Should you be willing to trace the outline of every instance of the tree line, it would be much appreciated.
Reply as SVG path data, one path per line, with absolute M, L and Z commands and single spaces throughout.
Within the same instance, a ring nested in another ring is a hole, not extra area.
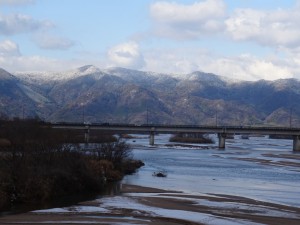
M 46 123 L 36 120 L 15 120 L 11 121 L 3 120 L 0 123 L 0 210 L 6 209 L 13 205 L 20 203 L 32 203 L 51 200 L 63 196 L 84 193 L 98 192 L 104 189 L 108 182 L 116 181 L 122 179 L 124 175 L 135 172 L 137 168 L 143 165 L 141 161 L 133 159 L 130 146 L 120 139 L 116 138 L 109 134 L 97 135 L 98 142 L 89 151 L 85 151 L 80 143 L 82 139 L 75 133 L 65 130 L 54 130 Z

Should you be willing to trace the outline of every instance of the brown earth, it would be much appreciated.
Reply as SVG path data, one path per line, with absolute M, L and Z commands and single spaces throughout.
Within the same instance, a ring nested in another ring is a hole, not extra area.
M 285 224 L 296 225 L 300 224 L 300 208 L 264 202 L 238 196 L 220 195 L 189 195 L 179 192 L 175 192 L 151 188 L 122 184 L 121 195 L 126 196 L 131 199 L 146 206 L 154 207 L 162 209 L 174 210 L 174 214 L 181 210 L 186 212 L 203 213 L 214 217 L 199 217 L 199 221 L 188 221 L 188 219 L 176 219 L 169 216 L 164 217 L 140 210 L 127 208 L 109 208 L 109 212 L 78 212 L 74 211 L 65 213 L 63 212 L 30 212 L 14 215 L 8 215 L 0 217 L 0 224 L 14 225 L 15 224 L 74 224 L 78 223 L 83 224 L 137 224 L 146 225 L 150 224 L 163 225 L 177 225 L 214 224 L 214 218 L 228 219 L 232 221 L 243 221 L 244 225 L 253 222 L 264 224 L 271 224 L 278 225 Z M 79 206 L 101 206 L 101 199 L 79 203 Z M 273 214 L 263 213 L 265 209 L 280 213 L 287 213 L 286 217 L 278 216 Z M 201 204 L 201 201 L 214 203 L 211 205 Z M 232 207 L 223 207 L 228 203 Z M 137 194 L 146 194 L 142 196 Z

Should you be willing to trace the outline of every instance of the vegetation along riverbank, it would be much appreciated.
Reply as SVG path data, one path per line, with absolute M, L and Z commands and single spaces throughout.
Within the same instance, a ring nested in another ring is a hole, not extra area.
M 168 140 L 171 142 L 175 142 L 192 143 L 211 144 L 214 143 L 213 139 L 210 138 L 207 134 L 199 133 L 179 133 L 174 135 Z
M 0 121 L 0 211 L 9 209 L 12 205 L 51 201 L 62 196 L 87 193 L 97 193 L 104 189 L 109 182 L 121 180 L 125 174 L 133 173 L 144 164 L 141 161 L 132 159 L 131 149 L 130 146 L 120 139 L 115 138 L 110 134 L 98 134 L 98 143 L 93 144 L 93 147 L 87 150 L 79 143 L 81 139 L 78 135 L 65 130 L 53 130 L 45 124 L 36 120 L 16 120 L 12 121 Z

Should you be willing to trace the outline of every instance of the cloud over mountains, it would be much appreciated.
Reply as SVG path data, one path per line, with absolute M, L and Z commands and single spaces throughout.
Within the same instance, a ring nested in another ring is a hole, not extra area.
M 10 5 L 14 6 L 23 5 L 32 4 L 36 1 L 34 0 L 0 0 L 0 6 L 3 5 Z
M 159 1 L 152 4 L 150 8 L 150 14 L 153 19 L 155 34 L 161 36 L 169 38 L 180 39 L 199 38 L 209 34 L 213 35 L 222 33 L 226 34 L 234 40 L 239 41 L 252 41 L 262 45 L 274 46 L 295 47 L 300 45 L 300 6 L 296 4 L 295 8 L 270 10 L 266 11 L 248 8 L 238 8 L 231 12 L 226 11 L 226 2 L 222 0 L 207 0 L 205 1 L 199 1 L 189 5 L 172 2 Z
M 152 4 L 150 8 L 150 14 L 154 21 L 155 34 L 165 37 L 179 39 L 191 39 L 198 38 L 206 34 L 218 32 L 222 30 L 222 19 L 224 18 L 226 11 L 225 12 L 226 7 L 224 2 L 221 0 L 208 0 L 203 2 L 196 2 L 190 5 L 180 4 L 173 2 L 157 2 Z
M 20 56 L 19 46 L 15 43 L 9 40 L 5 40 L 1 42 L 0 43 L 0 56 L 5 57 L 16 56 Z
M 92 64 L 100 67 L 119 66 L 128 68 L 159 72 L 176 73 L 188 73 L 198 70 L 248 80 L 288 78 L 300 78 L 300 5 L 299 0 L 289 4 L 277 3 L 268 7 L 261 7 L 267 0 L 255 5 L 254 1 L 241 2 L 220 0 L 200 0 L 188 3 L 182 0 L 170 1 L 154 1 L 146 0 L 139 4 L 145 8 L 133 9 L 123 2 L 108 8 L 110 12 L 101 10 L 111 4 L 98 1 L 87 2 L 82 0 L 75 1 L 67 0 L 58 4 L 72 4 L 72 8 L 65 8 L 64 12 L 56 13 L 58 1 L 10 0 L 0 0 L 0 62 L 2 67 L 11 71 L 63 70 L 67 67 L 73 68 L 80 64 Z M 45 15 L 39 11 L 48 9 Z M 276 4 L 283 7 L 275 7 Z
M 285 10 L 281 9 L 270 11 L 265 11 L 249 9 L 238 9 L 225 21 L 227 33 L 235 40 L 244 41 L 253 41 L 259 44 L 263 45 L 279 47 L 281 46 L 286 47 L 292 48 L 300 46 L 300 7 L 294 7 L 296 8 Z
M 112 65 L 112 66 L 116 66 L 132 68 L 139 69 L 143 67 L 145 63 L 143 56 L 140 51 L 139 46 L 137 43 L 133 42 L 128 42 L 115 46 L 108 51 L 108 57 Z
M 43 20 L 45 21 L 37 20 L 28 15 L 22 14 L 10 14 L 6 15 L 0 13 L 0 35 L 4 35 L 8 36 L 23 33 L 29 33 L 37 31 L 42 29 L 46 29 L 54 26 L 53 25 L 50 21 Z

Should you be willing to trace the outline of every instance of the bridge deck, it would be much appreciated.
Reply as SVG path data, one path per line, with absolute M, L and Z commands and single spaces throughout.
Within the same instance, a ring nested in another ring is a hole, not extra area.
M 212 133 L 240 134 L 258 134 L 271 135 L 269 134 L 285 135 L 300 136 L 300 128 L 280 127 L 262 127 L 240 126 L 204 126 L 182 125 L 162 125 L 158 124 L 144 125 L 118 124 L 52 124 L 52 128 L 63 129 L 82 129 L 110 131 L 132 133 L 143 133 L 147 132 L 168 133 L 177 133 L 182 132 L 189 133 L 193 132 Z
M 293 141 L 293 151 L 300 151 L 300 128 L 274 127 L 266 127 L 224 126 L 204 126 L 174 125 L 162 125 L 158 124 L 144 125 L 118 124 L 64 124 L 52 124 L 52 127 L 58 129 L 76 129 L 85 130 L 85 142 L 88 143 L 89 135 L 89 130 L 94 130 L 111 131 L 117 133 L 128 133 L 133 134 L 146 133 L 150 133 L 149 145 L 154 145 L 154 133 L 177 133 L 181 132 L 186 133 L 198 132 L 205 133 L 217 133 L 219 137 L 219 148 L 224 150 L 225 146 L 225 140 L 227 134 L 252 134 L 275 135 L 289 135 L 294 136 Z

